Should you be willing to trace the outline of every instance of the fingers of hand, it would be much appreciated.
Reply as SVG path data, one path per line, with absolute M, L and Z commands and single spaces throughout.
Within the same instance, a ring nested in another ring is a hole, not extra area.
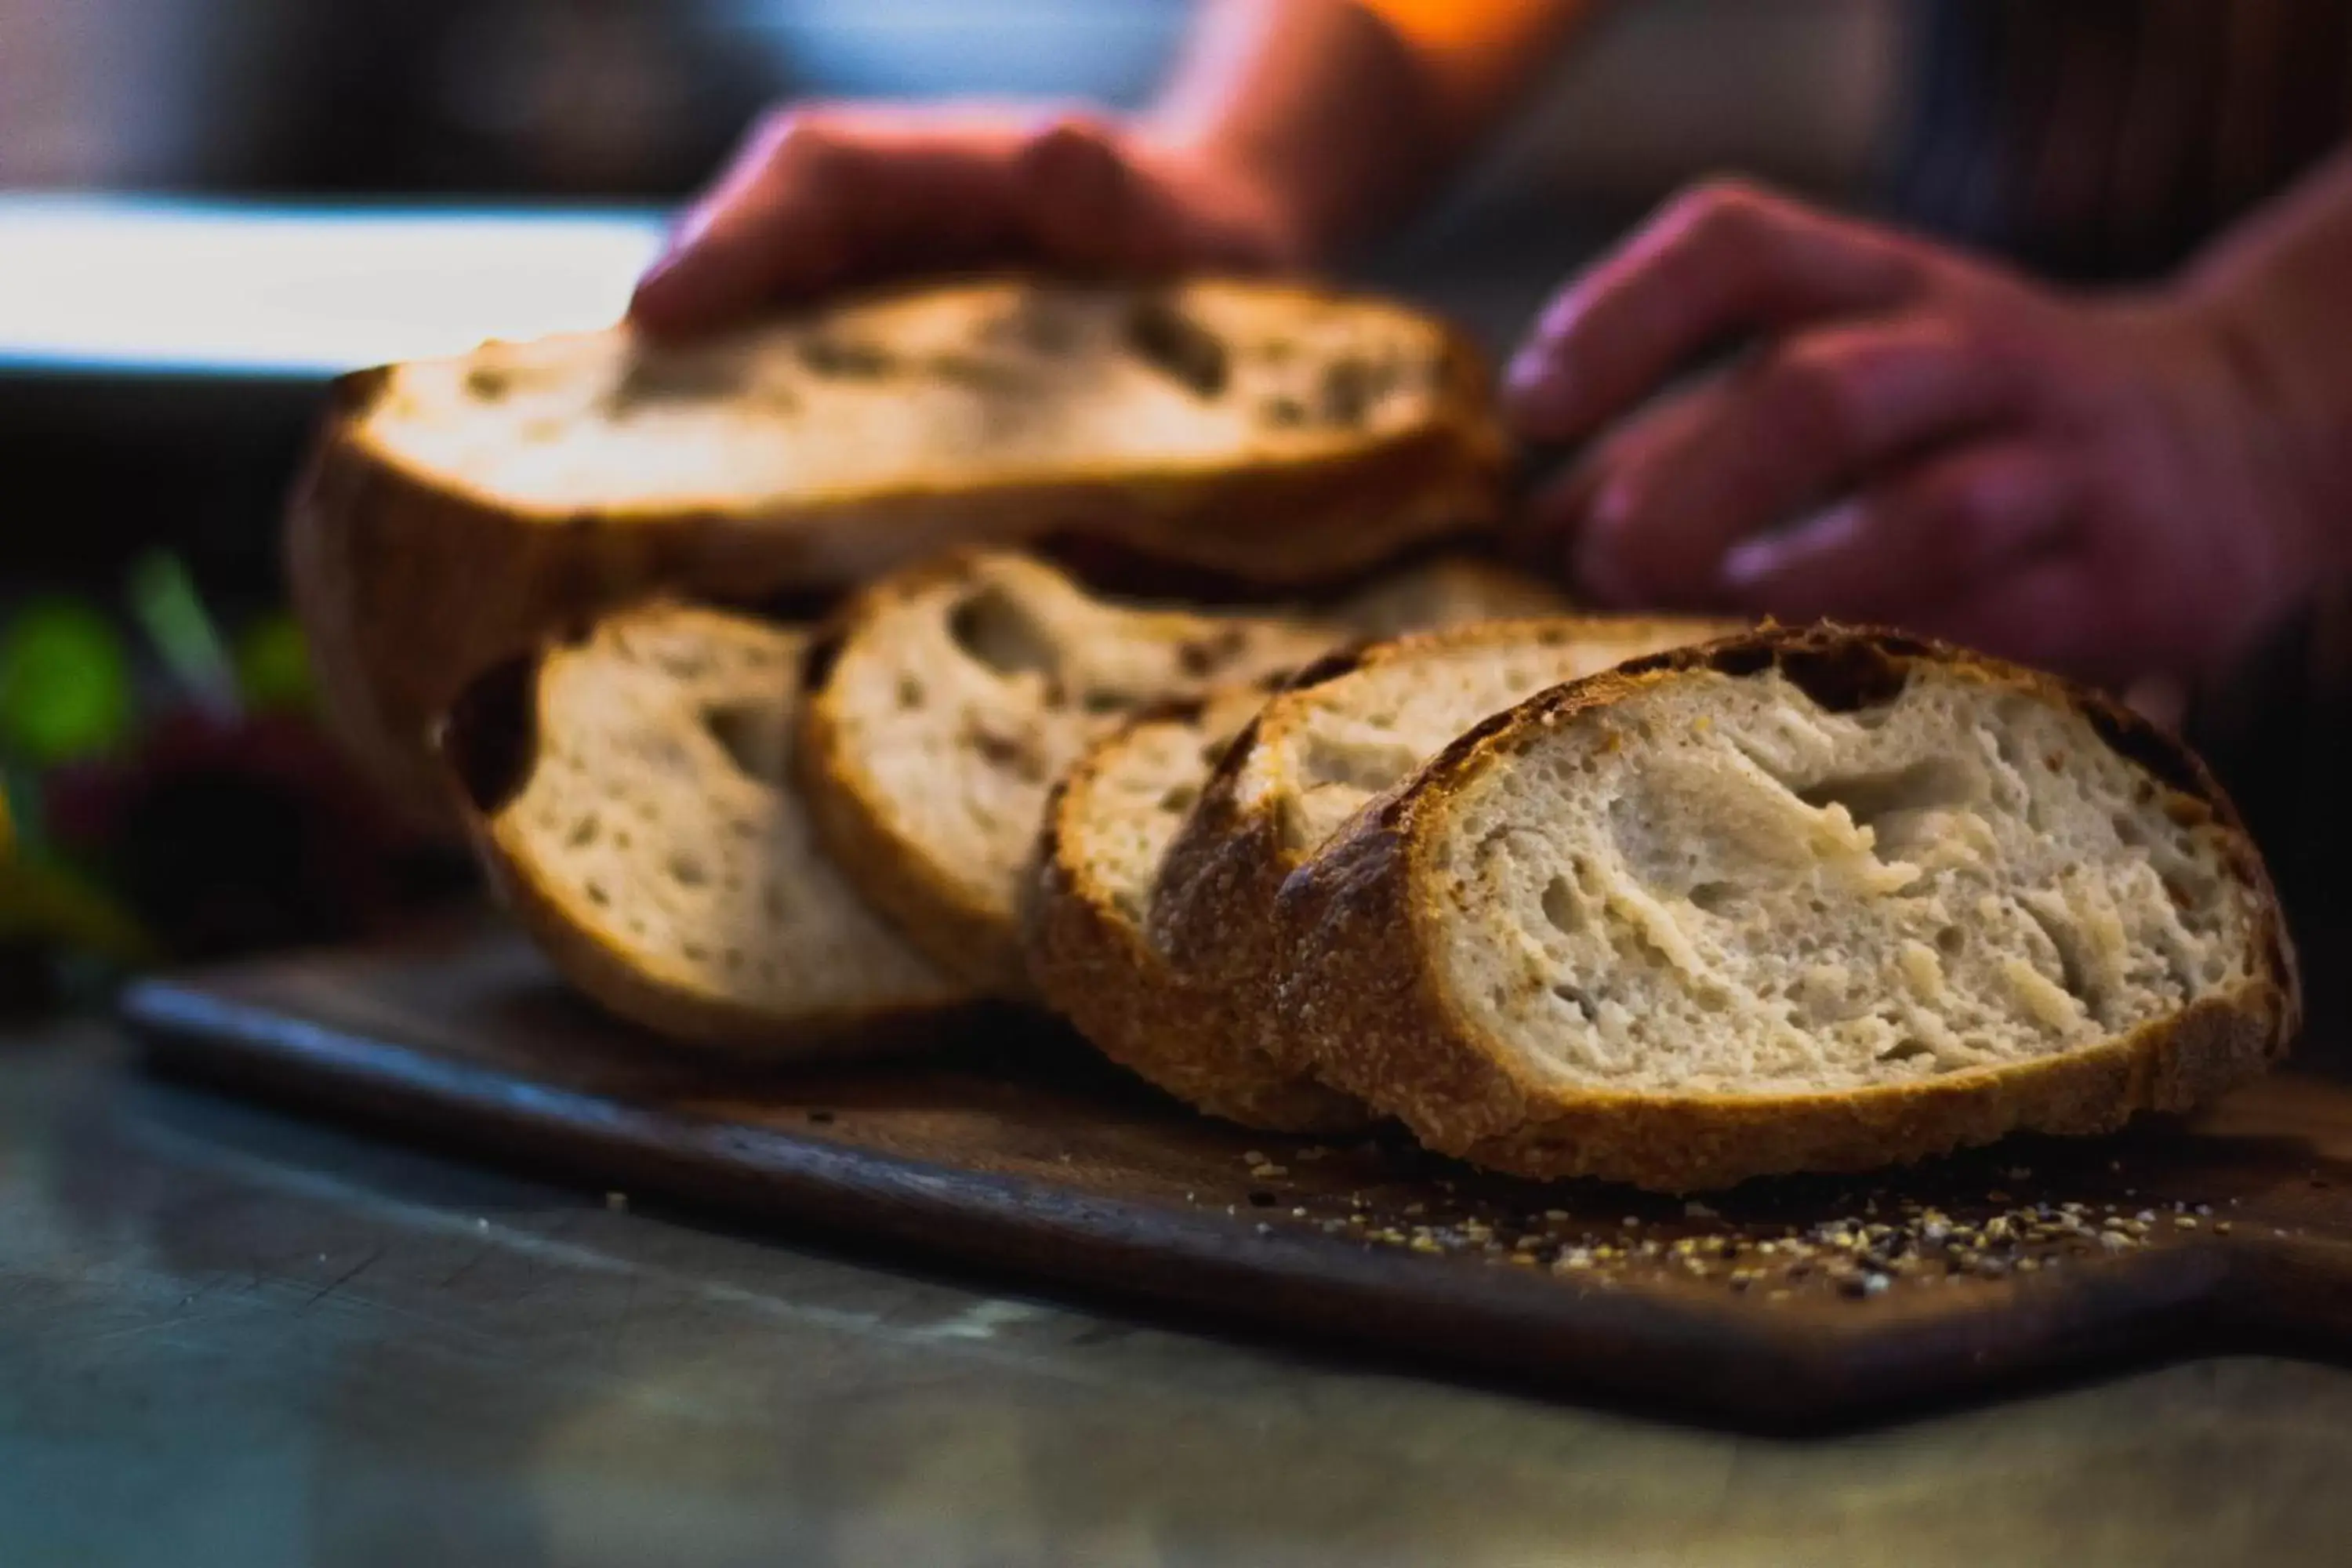
M 1666 603 L 1703 603 L 1720 595 L 1725 556 L 1740 539 L 1776 525 L 1924 446 L 1980 427 L 2001 414 L 2011 390 L 2002 364 L 1977 349 L 1963 323 L 1946 314 L 1924 314 L 1885 321 L 1861 321 L 1799 334 L 1747 364 L 1635 420 L 1590 459 L 1591 503 L 1579 531 L 1576 558 L 1586 572 Z
M 1654 391 L 1661 381 L 1699 352 L 1729 336 L 1833 314 L 1885 311 L 1923 287 L 1929 271 L 1922 250 L 1907 240 L 1868 226 L 1827 216 L 1780 196 L 1735 182 L 1702 185 L 1675 199 L 1631 241 L 1562 292 L 1549 308 L 1511 366 L 1507 380 L 1511 411 L 1528 437 L 1549 441 L 1576 440 Z
M 667 251 L 637 286 L 631 306 L 632 318 L 650 331 L 692 331 L 751 310 L 772 294 L 788 292 L 797 280 L 819 281 L 844 269 L 850 261 L 849 237 L 830 197 L 845 186 L 858 148 L 853 126 L 819 111 L 797 111 L 763 119 L 714 184 L 693 202 L 674 231 Z
M 2049 550 L 2065 529 L 2077 494 L 2063 459 L 2051 449 L 2021 438 L 1967 445 L 1881 480 L 1790 531 L 1743 542 L 1725 560 L 1725 583 L 1741 605 L 1790 619 L 1901 620 L 1924 609 L 1966 602 L 1980 585 L 2030 556 Z
M 773 300 L 804 296 L 856 275 L 884 275 L 913 264 L 950 264 L 1003 248 L 1021 223 L 1014 161 L 1029 132 L 1020 124 L 976 120 L 948 123 L 931 117 L 879 110 L 810 110 L 784 113 L 764 121 L 719 182 L 689 209 L 664 258 L 640 281 L 631 306 L 632 318 L 651 331 L 695 331 L 740 316 Z

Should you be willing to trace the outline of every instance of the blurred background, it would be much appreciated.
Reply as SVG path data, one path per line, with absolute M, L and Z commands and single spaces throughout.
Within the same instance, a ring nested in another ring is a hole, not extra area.
M 1156 85 L 1192 9 L 1190 0 L 0 0 L 0 182 L 18 187 L 667 199 L 703 174 L 761 104 L 796 96 L 1013 95 L 1136 104 Z M 1513 148 L 1525 194 L 1637 193 L 1729 156 L 1807 183 L 1837 182 L 1866 156 L 1885 107 L 1896 7 L 1884 0 L 1657 0 L 1606 14 L 1565 65 L 1575 89 L 1541 95 L 1563 106 Z
M 50 994 L 60 951 L 98 957 L 98 969 L 368 931 L 462 880 L 462 870 L 376 821 L 310 728 L 301 648 L 278 598 L 278 511 L 328 375 L 361 364 L 612 320 L 675 203 L 710 173 L 755 110 L 790 99 L 959 94 L 1137 104 L 1160 81 L 1192 6 L 1179 0 L 0 0 L 0 457 L 9 474 L 0 615 L 0 1002 Z M 1888 0 L 1659 0 L 1604 9 L 1537 101 L 1438 214 L 1361 267 L 1454 311 L 1499 343 L 1578 259 L 1677 181 L 1729 163 L 1821 194 L 1854 189 L 1885 144 L 1904 8 Z
M 0 437 L 12 461 L 60 469 L 71 498 L 162 484 L 169 521 L 122 500 L 89 526 L 29 541 L 65 569 L 120 563 L 130 531 L 164 536 L 217 569 L 268 574 L 269 511 L 320 378 L 341 367 L 610 319 L 657 237 L 662 211 L 710 174 L 753 112 L 792 98 L 961 94 L 1138 104 L 1160 79 L 1189 17 L 1191 0 L 0 0 Z M 1606 8 L 1534 100 L 1544 106 L 1507 134 L 1440 215 L 1366 266 L 1407 268 L 1490 336 L 1503 336 L 1596 236 L 1689 174 L 1733 163 L 1816 192 L 1852 187 L 1885 144 L 1902 7 L 1889 0 L 1657 0 Z M 100 437 L 115 460 L 97 463 L 76 442 Z

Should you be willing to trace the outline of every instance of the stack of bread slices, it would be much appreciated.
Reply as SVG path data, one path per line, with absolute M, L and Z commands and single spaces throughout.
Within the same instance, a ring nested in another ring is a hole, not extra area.
M 683 349 L 598 333 L 373 372 L 343 388 L 292 516 L 294 576 L 339 728 L 383 784 L 420 813 L 461 816 L 503 899 L 556 965 L 590 997 L 673 1043 L 779 1057 L 878 1052 L 971 1028 L 982 1010 L 1052 1009 L 1123 1066 L 1204 1112 L 1258 1129 L 1328 1134 L 1394 1121 L 1439 1152 L 1532 1177 L 1594 1175 L 1685 1191 L 1778 1171 L 1864 1169 L 2029 1129 L 2085 1132 L 2195 1102 L 2256 1073 L 2285 1047 L 2300 1006 L 2291 954 L 2260 858 L 2201 763 L 2121 707 L 2044 676 L 1891 633 L 1574 614 L 1549 588 L 1465 552 L 1500 512 L 1504 456 L 1475 357 L 1445 329 L 1396 305 L 1265 284 L 1085 285 L 1016 279 L 928 287 L 838 305 Z M 1104 595 L 1065 567 L 1079 552 L 1225 588 L 1213 602 Z M 714 606 L 839 590 L 843 597 L 803 618 Z

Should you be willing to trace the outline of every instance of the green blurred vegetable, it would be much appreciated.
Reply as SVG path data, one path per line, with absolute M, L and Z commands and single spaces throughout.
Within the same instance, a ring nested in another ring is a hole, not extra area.
M 38 765 L 95 755 L 117 746 L 130 731 L 133 710 L 130 657 L 123 638 L 103 615 L 89 606 L 66 598 L 37 599 L 21 607 L 0 635 L 0 743 L 15 755 Z

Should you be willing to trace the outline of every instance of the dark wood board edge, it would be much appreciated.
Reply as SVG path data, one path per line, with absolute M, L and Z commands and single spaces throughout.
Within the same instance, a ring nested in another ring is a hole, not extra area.
M 543 1085 L 220 997 L 166 979 L 128 988 L 120 1010 L 159 1070 L 265 1100 L 320 1110 L 524 1170 L 676 1201 L 772 1226 L 779 1219 L 868 1249 L 877 1241 L 1163 1315 L 1171 1305 L 1221 1324 L 1265 1329 L 1313 1352 L 1338 1349 L 1415 1371 L 1438 1368 L 1516 1392 L 1570 1394 L 1759 1432 L 1793 1435 L 1842 1429 L 2165 1357 L 2273 1345 L 2282 1334 L 2338 1350 L 2352 1323 L 2352 1249 L 2323 1247 L 2246 1268 L 2248 1247 L 2206 1247 L 2116 1260 L 2102 1268 L 2018 1283 L 2000 1309 L 1929 1320 L 1874 1321 L 1865 1306 L 1843 1329 L 1781 1321 L 1734 1305 L 1593 1289 L 1571 1298 L 1558 1282 L 1499 1269 L 1467 1289 L 1454 1270 L 1414 1268 L 1412 1258 L 1280 1229 L 1241 1241 L 1223 1216 L 1096 1197 L 1057 1187 L 646 1109 Z M 2326 1276 L 2325 1306 L 2283 1318 L 2249 1304 L 2289 1265 Z

